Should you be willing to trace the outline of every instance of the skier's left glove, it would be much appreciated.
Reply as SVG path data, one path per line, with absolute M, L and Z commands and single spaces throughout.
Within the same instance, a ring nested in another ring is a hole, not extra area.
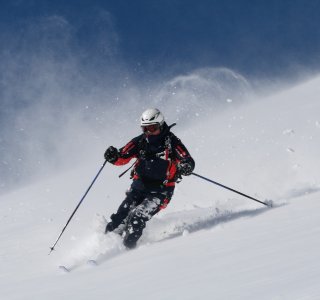
M 105 151 L 104 156 L 104 157 L 108 162 L 113 163 L 117 160 L 119 156 L 118 151 L 115 147 L 111 146 Z
M 181 162 L 180 164 L 179 162 L 178 169 L 179 173 L 184 176 L 188 176 L 191 175 L 192 171 L 193 171 L 192 167 L 189 163 L 185 162 Z

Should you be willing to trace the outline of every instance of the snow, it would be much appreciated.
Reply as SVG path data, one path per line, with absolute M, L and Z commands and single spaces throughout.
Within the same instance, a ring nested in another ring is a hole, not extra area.
M 201 119 L 181 128 L 175 126 L 174 131 L 188 147 L 196 160 L 196 172 L 263 201 L 273 200 L 274 208 L 269 208 L 192 176 L 185 178 L 177 187 L 172 201 L 168 207 L 149 222 L 137 249 L 129 251 L 123 247 L 120 236 L 113 234 L 103 235 L 106 218 L 117 209 L 130 182 L 127 177 L 119 180 L 118 175 L 123 169 L 107 165 L 73 219 L 53 252 L 48 256 L 50 249 L 80 199 L 101 166 L 95 160 L 90 160 L 71 171 L 59 173 L 49 179 L 43 180 L 1 196 L 0 201 L 0 235 L 1 239 L 0 258 L 1 268 L 0 279 L 0 299 L 10 300 L 65 299 L 243 299 L 271 299 L 276 300 L 291 299 L 320 299 L 320 264 L 319 260 L 320 244 L 318 237 L 320 233 L 320 191 L 319 158 L 320 142 L 319 119 L 320 104 L 317 97 L 320 91 L 320 77 L 314 79 L 268 97 L 235 105 L 235 101 L 226 101 L 228 108 L 212 118 Z M 71 272 L 65 272 L 58 267 L 65 266 Z M 128 141 L 122 140 L 118 147 Z

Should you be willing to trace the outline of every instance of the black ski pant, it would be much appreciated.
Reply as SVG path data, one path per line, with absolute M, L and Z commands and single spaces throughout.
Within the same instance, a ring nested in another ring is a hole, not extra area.
M 146 224 L 154 215 L 167 206 L 170 201 L 173 194 L 173 187 L 158 189 L 147 188 L 141 189 L 136 189 L 132 187 L 126 192 L 126 198 L 119 207 L 116 213 L 111 215 L 112 227 L 115 229 L 120 226 L 124 226 L 125 235 L 124 236 L 124 245 L 128 248 L 134 248 L 138 240 L 141 236 Z

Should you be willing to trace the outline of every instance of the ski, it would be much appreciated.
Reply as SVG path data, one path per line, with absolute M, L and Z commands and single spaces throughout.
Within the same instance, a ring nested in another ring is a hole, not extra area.
M 68 267 L 67 267 L 63 265 L 59 265 L 58 268 L 61 272 L 65 273 L 69 273 L 74 269 L 78 267 Z M 88 260 L 87 259 L 86 264 L 87 266 L 94 267 L 98 266 L 98 262 L 96 260 L 92 259 Z M 79 267 L 81 266 L 77 266 Z

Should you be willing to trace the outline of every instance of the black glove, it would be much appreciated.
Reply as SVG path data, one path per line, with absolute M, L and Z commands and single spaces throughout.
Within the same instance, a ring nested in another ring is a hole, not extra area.
M 104 156 L 104 157 L 108 162 L 113 163 L 117 160 L 119 156 L 118 151 L 115 147 L 111 146 L 105 151 Z
M 181 175 L 186 176 L 191 175 L 192 171 L 192 167 L 189 163 L 185 162 L 180 162 L 178 166 L 178 170 Z

